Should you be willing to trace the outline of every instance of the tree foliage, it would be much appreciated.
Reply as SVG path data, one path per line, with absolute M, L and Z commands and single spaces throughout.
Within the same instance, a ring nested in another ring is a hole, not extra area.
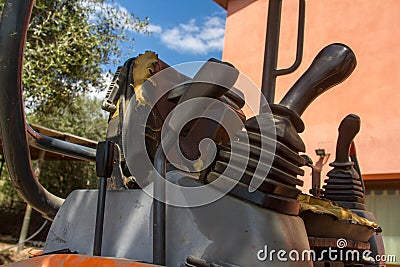
M 39 124 L 42 126 L 52 129 L 62 129 L 62 131 L 86 138 L 96 141 L 104 140 L 105 136 L 105 131 L 107 127 L 107 114 L 100 109 L 102 101 L 94 97 L 82 96 L 75 97 L 67 106 L 56 106 L 52 108 L 52 114 L 40 114 L 32 113 L 28 115 L 28 121 L 34 124 Z
M 26 104 L 29 108 L 39 112 L 49 113 L 53 106 L 67 105 L 74 97 L 91 89 L 104 89 L 104 68 L 115 61 L 121 54 L 121 46 L 123 42 L 127 48 L 133 40 L 131 31 L 146 31 L 147 19 L 142 20 L 132 14 L 128 13 L 117 4 L 105 2 L 104 0 L 36 0 L 34 6 L 29 29 L 27 35 L 24 64 L 23 81 Z M 3 5 L 6 0 L 0 0 Z
M 107 121 L 105 114 L 100 111 L 100 100 L 88 97 L 89 92 L 98 92 L 106 88 L 105 75 L 109 66 L 116 63 L 119 58 L 129 55 L 133 51 L 129 51 L 124 54 L 122 49 L 132 49 L 132 32 L 140 32 L 147 33 L 147 18 L 143 20 L 128 12 L 115 3 L 102 0 L 36 0 L 34 6 L 27 38 L 23 67 L 23 83 L 25 102 L 28 113 L 28 121 L 39 125 L 91 139 L 97 141 L 104 140 Z M 64 197 L 75 188 L 88 188 L 96 185 L 97 178 L 95 177 L 94 164 L 80 161 L 44 162 L 39 181 L 52 193 Z M 6 177 L 8 172 L 4 170 L 0 188 L 11 200 L 15 193 L 10 188 L 10 182 Z M 4 6 L 5 0 L 0 0 L 0 12 Z
M 47 115 L 32 113 L 28 115 L 28 119 L 31 123 L 38 124 L 51 129 L 63 129 L 64 132 L 70 133 L 96 141 L 104 140 L 105 132 L 107 125 L 107 117 L 105 112 L 98 111 L 102 101 L 95 98 L 81 96 L 77 96 L 66 108 L 62 107 L 54 107 L 52 115 Z M 81 188 L 96 188 L 97 184 L 97 178 L 95 172 L 95 164 L 91 162 L 77 161 L 44 161 L 41 168 L 39 180 L 45 188 L 54 194 L 65 198 L 71 191 Z M 18 197 L 12 185 L 6 167 L 0 180 L 0 202 L 7 206 L 11 203 L 16 203 Z M 33 165 L 37 164 L 36 160 Z

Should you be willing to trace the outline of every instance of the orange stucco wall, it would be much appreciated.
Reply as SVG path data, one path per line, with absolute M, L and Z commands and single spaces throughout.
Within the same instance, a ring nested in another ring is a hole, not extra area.
M 301 75 L 310 64 L 315 55 L 326 45 L 336 42 L 342 42 L 351 47 L 357 56 L 358 66 L 350 78 L 318 98 L 306 111 L 302 117 L 306 125 L 306 129 L 302 136 L 306 144 L 309 155 L 316 161 L 315 148 L 323 148 L 332 155 L 328 162 L 333 162 L 337 135 L 337 128 L 341 120 L 349 113 L 354 113 L 360 116 L 362 121 L 361 130 L 356 139 L 357 151 L 363 174 L 374 175 L 400 174 L 400 30 L 400 0 L 306 0 L 306 15 L 304 57 L 300 68 L 293 74 L 278 78 L 275 102 L 279 101 L 290 87 Z M 223 59 L 231 62 L 260 86 L 261 82 L 268 0 L 229 0 L 227 8 L 226 30 Z M 280 46 L 278 68 L 288 67 L 294 61 L 297 31 L 298 0 L 283 1 Z M 324 172 L 330 169 L 325 165 Z

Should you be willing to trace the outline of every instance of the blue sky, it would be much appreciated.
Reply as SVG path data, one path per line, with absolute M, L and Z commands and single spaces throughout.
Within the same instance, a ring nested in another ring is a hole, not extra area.
M 117 0 L 115 3 L 142 18 L 149 17 L 150 21 L 149 29 L 153 34 L 150 36 L 134 33 L 135 42 L 134 45 L 135 50 L 131 56 L 134 56 L 147 50 L 151 50 L 157 52 L 162 60 L 171 65 L 192 61 L 204 61 L 211 57 L 221 58 L 222 52 L 226 11 L 212 0 L 192 0 L 188 1 L 178 0 L 154 0 L 150 1 L 138 0 Z

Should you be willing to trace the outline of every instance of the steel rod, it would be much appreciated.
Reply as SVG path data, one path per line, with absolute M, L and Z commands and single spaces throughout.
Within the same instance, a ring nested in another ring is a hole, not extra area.
M 46 136 L 37 132 L 33 129 L 27 123 L 27 133 L 33 138 L 33 142 L 30 143 L 30 145 L 36 148 L 62 155 L 71 157 L 77 159 L 88 161 L 96 161 L 96 149 L 76 144 L 61 140 Z
M 103 233 L 104 219 L 105 210 L 106 196 L 106 192 L 107 178 L 103 177 L 99 177 L 99 182 L 98 199 L 97 203 L 96 222 L 95 229 L 94 242 L 93 255 L 96 256 L 101 256 L 102 244 Z
M 166 265 L 166 215 L 165 192 L 165 184 L 166 180 L 162 180 L 161 182 L 154 181 L 154 193 L 155 197 L 153 201 L 153 264 Z M 166 178 L 166 158 L 162 146 L 160 145 L 157 150 L 155 156 L 154 165 L 155 163 L 155 168 L 159 175 L 161 175 L 163 179 Z
M 282 0 L 270 0 L 269 3 L 268 10 L 267 27 L 263 67 L 262 86 L 261 90 L 267 102 L 271 104 L 274 103 L 276 78 L 275 72 L 277 64 L 279 43 L 280 24 L 281 18 L 281 14 Z
M 270 0 L 268 8 L 267 29 L 266 36 L 264 58 L 263 68 L 262 85 L 261 90 L 267 102 L 271 104 L 274 103 L 276 82 L 277 76 L 286 75 L 295 71 L 300 65 L 302 60 L 303 54 L 305 20 L 305 0 L 299 0 L 298 29 L 297 36 L 296 57 L 294 63 L 289 68 L 277 70 L 277 65 L 279 50 L 279 45 L 280 27 L 282 8 L 282 0 Z M 263 101 L 261 101 L 261 105 L 264 105 Z
M 278 76 L 286 75 L 291 73 L 298 69 L 302 61 L 303 55 L 304 38 L 305 20 L 305 0 L 300 0 L 299 5 L 298 26 L 297 40 L 296 55 L 295 61 L 291 67 L 284 69 L 276 70 L 275 74 Z

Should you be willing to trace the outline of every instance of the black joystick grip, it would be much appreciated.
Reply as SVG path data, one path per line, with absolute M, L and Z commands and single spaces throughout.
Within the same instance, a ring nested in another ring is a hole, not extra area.
M 227 93 L 234 84 L 238 78 L 239 72 L 234 66 L 227 62 L 223 62 L 213 58 L 211 58 L 205 63 L 195 75 L 188 88 L 179 100 L 178 104 L 179 103 L 198 97 L 203 97 L 218 98 Z M 192 87 L 196 87 L 197 82 L 203 85 L 199 88 L 190 88 Z
M 116 144 L 110 141 L 105 141 L 103 142 L 99 142 L 97 146 L 96 153 L 96 173 L 98 177 L 103 177 L 107 178 L 111 177 L 111 175 L 113 170 L 113 166 L 115 159 Z
M 349 114 L 344 118 L 340 124 L 338 129 L 339 133 L 337 142 L 336 151 L 336 158 L 334 163 L 349 163 L 349 152 L 350 146 L 353 140 L 357 134 L 360 130 L 360 126 L 361 122 L 359 117 L 354 114 Z
M 179 100 L 178 105 L 188 100 L 203 97 L 218 99 L 229 91 L 235 83 L 239 75 L 239 71 L 234 66 L 229 63 L 220 61 L 216 59 L 211 58 L 203 65 L 193 78 L 193 79 L 186 84 L 187 88 Z M 172 113 L 169 125 L 174 132 L 178 132 L 180 127 L 181 127 L 191 119 L 197 117 L 203 113 L 208 107 L 203 105 L 194 106 L 185 112 L 174 112 Z
M 344 44 L 335 43 L 328 46 L 321 50 L 305 73 L 301 76 L 284 97 L 280 103 L 282 105 L 294 111 L 301 116 L 307 107 L 311 104 L 314 99 L 332 87 L 344 81 L 352 72 L 356 66 L 356 58 L 352 50 Z

